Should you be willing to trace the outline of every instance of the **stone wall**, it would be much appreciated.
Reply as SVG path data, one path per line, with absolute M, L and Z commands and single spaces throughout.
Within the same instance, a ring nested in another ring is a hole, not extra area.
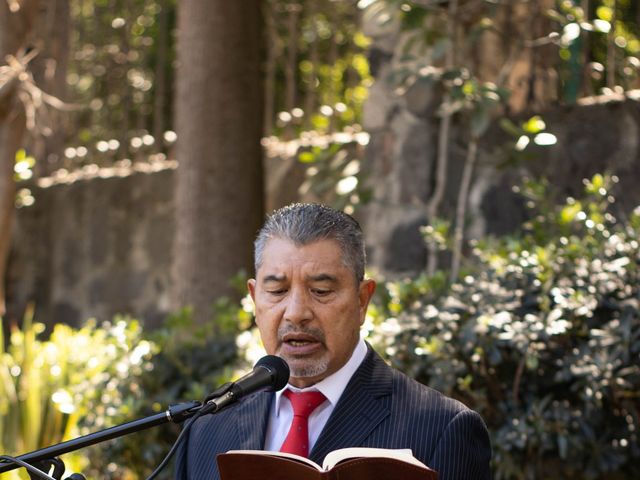
M 416 81 L 404 91 L 391 81 L 406 51 L 397 21 L 381 22 L 365 15 L 363 29 L 372 40 L 369 50 L 369 62 L 375 79 L 364 112 L 364 128 L 371 136 L 364 165 L 373 173 L 369 180 L 375 196 L 362 212 L 369 246 L 369 263 L 387 277 L 402 277 L 422 270 L 426 264 L 426 250 L 422 244 L 419 227 L 428 223 L 426 206 L 434 191 L 439 123 L 437 113 L 441 96 L 433 82 Z M 582 189 L 582 179 L 597 173 L 617 173 L 621 180 L 619 191 L 622 211 L 640 203 L 640 194 L 635 186 L 640 179 L 638 142 L 640 138 L 640 92 L 634 91 L 626 95 L 590 98 L 575 106 L 550 108 L 541 113 L 547 125 L 547 131 L 557 136 L 557 145 L 543 147 L 529 146 L 526 151 L 530 159 L 505 168 L 502 145 L 515 142 L 496 125 L 483 137 L 471 188 L 466 221 L 467 235 L 472 238 L 488 233 L 506 233 L 518 228 L 526 214 L 521 198 L 512 193 L 512 186 L 520 182 L 523 175 L 545 176 L 566 195 L 579 195 Z M 446 190 L 439 212 L 440 217 L 452 219 L 455 214 L 458 191 L 466 154 L 468 136 L 454 121 L 450 137 Z M 523 121 L 534 113 L 521 112 L 515 122 Z M 440 264 L 446 266 L 446 257 Z
M 527 217 L 522 198 L 511 191 L 513 186 L 519 184 L 524 176 L 548 178 L 562 197 L 580 196 L 584 188 L 582 180 L 598 173 L 616 174 L 621 181 L 613 193 L 618 199 L 613 211 L 623 215 L 640 204 L 640 192 L 636 186 L 640 180 L 640 92 L 631 92 L 625 97 L 604 97 L 587 99 L 579 105 L 554 109 L 542 113 L 548 132 L 558 137 L 555 145 L 542 147 L 533 145 L 527 147 L 527 158 L 507 167 L 501 166 L 505 159 L 497 147 L 510 140 L 500 128 L 493 128 L 482 142 L 471 188 L 466 221 L 467 234 L 471 239 L 487 234 L 501 234 L 515 231 Z M 428 223 L 426 204 L 432 193 L 436 151 L 435 128 L 431 120 L 413 113 L 400 103 L 389 112 L 390 121 L 379 129 L 370 131 L 371 139 L 367 162 L 374 173 L 371 180 L 376 192 L 373 200 L 363 212 L 370 252 L 370 262 L 390 279 L 405 276 L 425 268 L 426 250 L 420 242 L 419 227 Z M 462 137 L 454 128 L 446 192 L 441 208 L 441 216 L 450 219 L 454 216 L 466 145 L 458 139 Z
M 169 311 L 170 264 L 174 230 L 173 181 L 175 162 L 169 162 L 145 173 L 131 168 L 97 170 L 89 175 L 75 179 L 57 178 L 50 187 L 31 187 L 35 202 L 33 206 L 18 210 L 8 274 L 8 320 L 18 320 L 27 302 L 35 302 L 36 317 L 45 323 L 62 322 L 76 325 L 90 317 L 106 320 L 119 313 L 136 315 L 150 325 L 158 325 Z
M 175 161 L 94 171 L 55 178 L 31 188 L 36 204 L 18 211 L 8 277 L 9 319 L 19 319 L 26 303 L 33 300 L 37 306 L 36 316 L 42 321 L 77 324 L 90 316 L 105 320 L 118 313 L 130 313 L 152 326 L 158 325 L 169 311 L 170 267 L 174 228 L 173 187 Z M 564 195 L 578 195 L 582 189 L 582 179 L 598 172 L 616 173 L 621 179 L 617 191 L 618 207 L 625 212 L 640 204 L 640 102 L 633 91 L 627 98 L 593 98 L 580 105 L 544 112 L 547 130 L 558 137 L 556 146 L 532 148 L 532 158 L 514 168 L 497 169 L 492 147 L 507 138 L 496 128 L 483 144 L 471 191 L 468 233 L 475 237 L 488 233 L 504 233 L 518 228 L 525 216 L 523 203 L 510 189 L 524 173 L 548 176 Z M 370 129 L 370 141 L 363 164 L 374 191 L 374 199 L 358 214 L 366 231 L 371 268 L 389 278 L 408 275 L 424 269 L 426 257 L 418 227 L 427 223 L 424 205 L 431 193 L 435 128 L 430 120 L 398 101 L 389 104 L 388 121 Z M 284 148 L 278 153 L 270 152 L 265 159 L 270 209 L 299 198 L 297 189 L 305 177 L 291 149 Z M 465 145 L 455 144 L 449 168 L 449 183 L 442 211 L 447 216 L 453 211 Z

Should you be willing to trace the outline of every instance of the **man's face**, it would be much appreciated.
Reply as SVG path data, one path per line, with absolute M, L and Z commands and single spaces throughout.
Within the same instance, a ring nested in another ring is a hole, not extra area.
M 357 281 L 353 271 L 343 263 L 341 248 L 335 240 L 322 240 L 299 247 L 287 240 L 275 238 L 267 242 L 264 249 L 262 263 L 254 279 L 248 280 L 248 288 L 255 305 L 256 321 L 267 353 L 280 356 L 288 363 L 291 370 L 290 383 L 298 387 L 309 386 L 336 372 L 348 361 L 358 341 L 360 327 L 364 320 L 369 301 L 375 289 L 373 280 Z

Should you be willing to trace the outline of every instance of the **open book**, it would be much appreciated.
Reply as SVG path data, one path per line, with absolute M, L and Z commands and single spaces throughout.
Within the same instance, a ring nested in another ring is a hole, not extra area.
M 398 478 L 405 480 L 437 480 L 437 473 L 415 458 L 410 449 L 400 450 L 355 447 L 336 450 L 326 456 L 321 466 L 307 458 L 288 453 L 257 450 L 233 450 L 217 456 L 218 466 L 222 480 L 336 480 L 384 480 Z

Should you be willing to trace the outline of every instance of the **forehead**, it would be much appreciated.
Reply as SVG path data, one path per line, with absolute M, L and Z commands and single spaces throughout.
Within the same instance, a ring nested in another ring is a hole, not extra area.
M 279 238 L 272 238 L 266 242 L 262 258 L 262 263 L 257 272 L 258 276 L 269 274 L 282 273 L 286 274 L 289 269 L 301 269 L 316 272 L 324 270 L 331 271 L 335 273 L 339 270 L 348 270 L 344 263 L 340 246 L 336 241 L 331 239 L 315 241 L 304 245 L 297 245 L 290 240 Z

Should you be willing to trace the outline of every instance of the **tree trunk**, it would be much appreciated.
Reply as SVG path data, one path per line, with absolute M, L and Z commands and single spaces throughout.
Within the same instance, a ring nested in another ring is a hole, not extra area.
M 449 148 L 452 113 L 449 107 L 451 100 L 449 93 L 444 93 L 442 102 L 443 106 L 438 138 L 438 151 L 435 169 L 435 181 L 433 193 L 427 204 L 427 217 L 429 222 L 433 224 L 436 220 L 439 212 L 439 208 L 445 194 L 447 175 L 447 169 L 449 161 Z M 450 71 L 455 65 L 455 49 L 454 40 L 457 27 L 458 0 L 451 0 L 448 9 L 447 35 L 451 42 L 447 48 L 445 62 L 445 68 Z M 438 265 L 438 246 L 432 241 L 427 244 L 427 275 L 431 277 L 436 273 Z
M 263 5 L 266 30 L 267 46 L 265 73 L 265 81 L 264 122 L 264 136 L 272 136 L 274 128 L 273 129 L 275 115 L 276 93 L 275 83 L 278 58 L 281 52 L 279 46 L 280 41 L 274 18 L 276 14 L 276 7 L 273 1 L 265 1 Z
M 24 115 L 20 108 L 18 99 L 14 97 L 0 105 L 0 161 L 0 199 L 0 316 L 5 315 L 5 281 L 7 262 L 11 241 L 11 235 L 14 212 L 16 186 L 13 177 L 13 170 L 16 151 L 20 148 L 25 129 L 25 122 Z
M 314 114 L 317 109 L 317 88 L 319 63 L 319 43 L 317 23 L 317 17 L 318 7 L 317 2 L 313 1 L 307 3 L 307 16 L 310 20 L 311 28 L 313 32 L 313 36 L 310 42 L 309 51 L 309 61 L 311 64 L 311 70 L 308 75 L 308 83 L 305 88 L 304 113 L 304 130 L 311 130 L 313 126 L 312 119 Z
M 119 81 L 121 88 L 121 96 L 120 101 L 122 105 L 122 117 L 118 135 L 119 147 L 115 155 L 116 160 L 126 157 L 129 143 L 129 133 L 131 126 L 132 111 L 134 110 L 134 104 L 132 96 L 132 89 L 128 83 Z M 126 76 L 131 64 L 128 56 L 130 49 L 128 33 L 126 28 L 119 29 L 120 35 L 120 51 L 126 59 L 122 66 Z M 130 0 L 122 0 L 115 4 L 118 6 L 116 11 L 120 11 L 124 18 L 130 18 L 132 10 Z
M 25 128 L 24 111 L 16 95 L 17 83 L 10 80 L 11 84 L 0 85 L 0 316 L 5 314 L 5 273 L 11 238 L 11 227 L 14 215 L 15 187 L 13 180 L 13 173 L 15 162 L 15 154 L 21 144 Z M 38 9 L 38 0 L 24 0 L 19 3 L 0 1 L 0 66 L 5 65 L 7 55 L 17 56 L 19 50 L 25 48 L 33 29 L 34 20 Z
M 39 16 L 37 30 L 39 38 L 37 43 L 42 52 L 34 60 L 31 67 L 36 85 L 46 92 L 64 101 L 66 97 L 67 86 L 66 79 L 69 55 L 70 9 L 69 0 L 50 0 L 46 4 L 46 10 Z M 38 176 L 46 176 L 62 166 L 62 157 L 66 133 L 63 119 L 66 114 L 51 108 L 48 113 L 48 121 L 46 126 L 50 131 L 44 136 L 38 136 L 32 139 L 33 146 L 27 146 L 27 150 L 37 159 L 36 170 Z
M 158 35 L 157 40 L 158 44 L 157 48 L 158 54 L 155 69 L 154 100 L 153 121 L 153 135 L 155 139 L 155 143 L 154 147 L 155 151 L 163 151 L 163 137 L 166 126 L 165 118 L 166 113 L 165 102 L 167 94 L 167 73 L 169 42 L 169 30 L 168 13 L 169 5 L 167 0 L 162 0 L 159 2 L 160 8 L 158 19 Z
M 333 29 L 330 46 L 329 45 L 328 61 L 332 69 L 330 80 L 329 82 L 330 86 L 326 103 L 333 109 L 339 97 L 338 91 L 340 82 L 336 80 L 338 76 L 335 70 L 341 68 L 337 65 L 338 55 L 339 57 L 338 44 L 339 18 L 336 5 L 334 8 L 330 9 L 328 16 Z M 328 129 L 330 133 L 334 133 L 336 124 L 335 112 L 329 116 L 329 125 Z
M 606 68 L 606 83 L 608 88 L 612 90 L 616 87 L 616 46 L 615 41 L 617 33 L 616 31 L 617 11 L 617 0 L 613 0 L 611 7 L 612 13 L 612 17 L 610 22 L 611 26 L 610 30 L 607 35 L 607 45 Z
M 453 284 L 458 278 L 462 258 L 467 206 L 473 171 L 475 165 L 477 161 L 478 147 L 478 139 L 474 137 L 469 142 L 467 150 L 467 154 L 463 170 L 460 188 L 458 194 L 455 222 L 454 236 L 453 240 L 451 268 L 449 274 L 449 283 Z
M 250 269 L 252 264 L 252 242 L 262 221 L 263 211 L 263 181 L 261 161 L 262 107 L 261 63 L 260 48 L 262 44 L 260 6 L 260 0 L 233 2 L 225 0 L 186 0 L 178 4 L 178 69 L 176 107 L 177 157 L 179 164 L 176 180 L 176 232 L 172 273 L 175 307 L 192 306 L 196 323 L 202 323 L 211 318 L 211 306 L 217 297 L 231 293 L 229 279 L 241 269 Z
M 290 114 L 296 105 L 298 58 L 299 29 L 298 25 L 301 11 L 301 6 L 297 0 L 292 0 L 287 5 L 288 18 L 287 25 L 287 52 L 285 74 L 285 87 L 284 110 Z M 293 139 L 294 134 L 293 122 L 289 121 L 286 125 L 284 131 L 284 137 L 287 141 Z

